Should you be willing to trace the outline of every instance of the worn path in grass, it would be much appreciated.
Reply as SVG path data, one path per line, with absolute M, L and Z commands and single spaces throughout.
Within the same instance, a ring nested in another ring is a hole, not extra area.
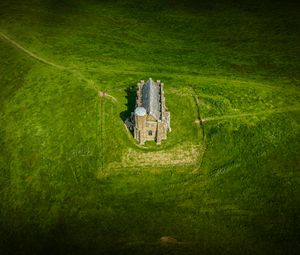
M 77 69 L 75 70 L 65 66 L 54 63 L 41 57 L 29 50 L 20 45 L 19 43 L 12 39 L 2 32 L 0 32 L 0 37 L 1 37 L 9 42 L 17 48 L 38 61 L 45 64 L 56 68 L 61 70 L 65 70 L 68 71 L 73 74 L 79 79 L 84 81 L 92 88 L 98 91 L 96 84 L 93 80 L 89 79 L 82 74 L 82 72 Z M 283 88 L 280 88 L 268 85 L 266 84 L 256 83 L 250 85 L 254 86 L 253 85 L 265 88 L 268 88 L 272 90 L 280 90 Z M 141 73 L 141 71 L 137 72 L 138 71 L 128 71 L 125 73 L 132 74 L 136 74 Z M 107 97 L 114 101 L 117 101 L 116 98 L 108 94 L 107 93 Z M 231 86 L 240 86 L 240 84 L 237 84 L 236 81 L 231 81 Z M 181 74 L 176 76 L 180 77 L 188 76 L 190 75 L 186 75 Z M 95 70 L 90 68 L 86 68 L 86 70 L 92 71 L 96 71 Z M 214 80 L 218 80 L 223 81 L 223 79 L 218 79 L 214 78 Z M 206 79 L 209 77 L 204 76 L 201 78 Z M 161 73 L 152 73 L 154 74 L 161 75 Z M 112 71 L 115 72 L 115 70 Z
M 273 114 L 290 112 L 295 111 L 300 111 L 300 107 L 299 105 L 295 105 L 293 106 L 288 106 L 283 108 L 279 108 L 272 110 L 268 110 L 259 112 L 249 113 L 243 113 L 230 115 L 226 115 L 217 117 L 208 117 L 204 119 L 205 122 L 210 121 L 222 120 L 238 118 L 243 117 L 250 117 L 266 115 Z
M 108 97 L 116 103 L 117 99 L 106 92 L 102 92 L 99 87 L 97 87 L 94 81 L 84 76 L 80 71 L 72 69 L 68 67 L 54 63 L 43 58 L 34 53 L 20 45 L 19 43 L 14 40 L 10 38 L 2 32 L 0 32 L 0 37 L 1 37 L 26 54 L 40 62 L 47 65 L 58 69 L 67 71 L 75 75 L 78 79 L 83 81 L 87 83 L 89 87 L 97 91 L 97 93 L 101 102 L 100 111 L 99 113 L 101 134 L 101 144 L 103 144 L 104 138 L 103 132 L 104 122 L 104 118 L 101 117 L 105 114 L 104 113 L 102 97 Z M 259 116 L 280 113 L 284 113 L 294 111 L 300 111 L 300 105 L 295 105 L 293 106 L 288 106 L 284 108 L 279 108 L 277 109 L 251 113 L 244 113 L 205 118 L 205 122 L 212 121 L 219 121 L 229 119 L 233 119 L 237 118 Z M 183 162 L 177 163 L 167 159 L 163 164 L 156 164 L 156 166 L 161 165 L 161 166 L 180 165 L 189 165 L 197 161 L 196 159 L 192 159 L 191 162 Z M 196 96 L 195 98 L 195 91 L 191 90 L 188 94 L 194 97 L 199 117 L 200 119 L 199 98 Z M 144 158 L 140 158 L 139 166 L 144 165 L 149 167 L 148 162 L 144 162 Z M 130 161 L 124 164 L 128 167 L 133 166 L 129 162 L 133 163 L 133 160 L 128 160 Z M 105 168 L 104 167 L 104 161 L 101 157 L 101 169 Z M 171 92 L 176 93 L 176 88 L 175 90 L 171 90 Z M 201 159 L 204 153 L 200 153 Z M 180 91 L 181 96 L 184 91 Z
M 1 37 L 7 41 L 26 54 L 42 63 L 47 65 L 58 69 L 67 71 L 71 73 L 77 77 L 78 79 L 83 81 L 87 83 L 89 87 L 96 91 L 100 101 L 100 108 L 99 112 L 100 126 L 101 131 L 100 146 L 103 151 L 103 142 L 104 140 L 103 135 L 104 117 L 103 119 L 104 114 L 103 109 L 103 102 L 102 97 L 108 97 L 115 102 L 116 98 L 108 94 L 107 92 L 103 93 L 103 92 L 99 90 L 101 88 L 98 88 L 93 80 L 87 78 L 80 72 L 61 65 L 56 64 L 41 57 L 20 45 L 20 44 L 10 38 L 2 32 L 0 32 L 0 37 Z M 102 150 L 101 161 L 101 167 L 103 170 L 103 152 Z M 73 171 L 74 178 L 77 183 L 77 178 L 74 172 Z
M 91 86 L 94 88 L 95 88 L 95 82 L 91 80 L 86 78 L 82 73 L 78 71 L 72 70 L 70 68 L 60 65 L 56 64 L 41 57 L 27 49 L 22 46 L 18 43 L 12 39 L 10 38 L 2 32 L 0 32 L 0 36 L 6 40 L 25 53 L 35 59 L 45 64 L 56 68 L 62 70 L 66 70 L 74 74 L 80 79 L 85 81 Z
M 68 71 L 73 74 L 79 79 L 84 81 L 92 88 L 98 92 L 98 89 L 94 81 L 85 77 L 82 73 L 77 70 L 73 70 L 67 67 L 57 64 L 56 64 L 41 57 L 27 49 L 22 46 L 14 40 L 10 38 L 2 32 L 0 32 L 0 37 L 4 38 L 6 40 L 25 53 L 35 59 L 45 64 L 56 68 L 61 70 L 65 70 Z M 114 97 L 106 93 L 106 97 L 108 97 L 114 101 L 118 101 Z
M 96 88 L 95 83 L 94 81 L 85 77 L 81 72 L 77 70 L 73 70 L 68 67 L 54 63 L 43 58 L 34 53 L 20 45 L 19 43 L 12 39 L 2 32 L 0 32 L 0 36 L 12 44 L 17 48 L 33 58 L 47 65 L 57 68 L 61 70 L 66 70 L 74 74 L 80 79 L 88 83 L 90 87 Z M 277 89 L 281 89 L 276 87 L 263 84 L 255 84 L 258 85 L 262 86 L 265 88 L 269 88 L 273 90 Z M 127 71 L 127 73 L 133 74 L 142 73 L 139 71 L 140 72 L 135 71 Z M 114 101 L 117 99 L 112 96 L 108 95 L 107 95 L 108 96 Z M 233 81 L 232 85 L 236 86 L 240 86 L 240 84 L 236 85 Z M 87 70 L 93 71 L 93 69 L 87 68 Z M 186 76 L 184 75 L 177 75 L 180 76 Z M 202 78 L 206 78 L 208 77 L 204 77 Z
M 32 52 L 26 49 L 15 41 L 10 38 L 4 34 L 5 33 L 0 32 L 0 36 L 12 44 L 17 48 L 24 52 L 35 59 L 47 65 L 49 65 L 62 70 L 68 69 L 66 67 L 56 64 L 45 59 L 41 57 L 40 57 Z

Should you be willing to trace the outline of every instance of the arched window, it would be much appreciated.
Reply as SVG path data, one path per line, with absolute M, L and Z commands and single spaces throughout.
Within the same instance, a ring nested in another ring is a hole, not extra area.
M 148 133 L 149 136 L 152 136 L 152 130 L 149 130 Z

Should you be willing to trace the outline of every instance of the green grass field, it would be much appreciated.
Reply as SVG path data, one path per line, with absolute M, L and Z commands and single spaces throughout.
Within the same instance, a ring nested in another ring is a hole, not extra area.
M 300 166 L 299 162 L 300 80 L 300 6 L 292 1 L 248 0 L 244 1 L 224 0 L 211 1 L 145 0 L 80 0 L 11 0 L 0 2 L 0 238 L 0 254 L 251 254 L 297 254 L 300 250 Z M 150 78 L 164 80 L 167 107 L 171 113 L 172 131 L 160 147 L 151 142 L 139 147 L 122 122 L 132 109 L 134 102 L 134 88 L 139 80 Z M 178 240 L 177 244 L 162 244 L 159 239 L 164 236 L 170 236 Z M 206 120 L 202 126 L 197 121 L 199 115 Z M 109 96 L 102 97 L 100 91 L 106 91 Z

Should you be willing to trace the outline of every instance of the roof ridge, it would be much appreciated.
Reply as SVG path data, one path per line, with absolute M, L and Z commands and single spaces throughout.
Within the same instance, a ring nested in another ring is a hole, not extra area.
M 159 106 L 160 102 L 159 93 L 159 89 L 154 81 L 150 78 L 149 79 L 143 86 L 147 86 L 143 89 L 145 89 L 145 92 L 143 94 L 143 107 L 147 109 L 148 113 L 149 114 L 153 115 L 157 120 L 160 119 L 161 113 L 160 107 Z

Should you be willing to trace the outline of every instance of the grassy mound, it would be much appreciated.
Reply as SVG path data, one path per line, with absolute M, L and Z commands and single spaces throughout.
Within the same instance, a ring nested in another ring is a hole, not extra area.
M 300 109 L 299 70 L 299 6 L 291 1 L 213 1 L 107 1 L 87 0 L 83 1 L 14 0 L 0 2 L 0 233 L 2 254 L 253 254 L 295 254 L 299 249 L 299 192 L 299 113 Z M 164 80 L 167 106 L 171 113 L 171 133 L 160 147 L 151 142 L 139 147 L 122 122 L 134 107 L 134 89 L 137 81 L 149 78 Z M 159 239 L 176 240 L 163 243 Z M 201 127 L 199 117 L 205 120 Z

